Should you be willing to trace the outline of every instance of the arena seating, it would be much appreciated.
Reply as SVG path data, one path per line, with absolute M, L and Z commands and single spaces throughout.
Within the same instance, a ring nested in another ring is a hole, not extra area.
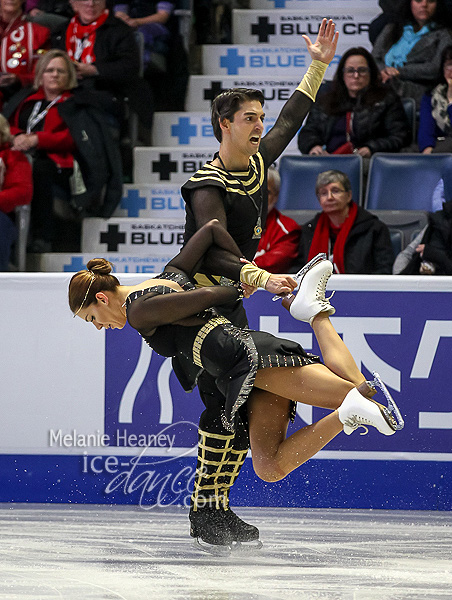
M 312 209 L 318 210 L 319 206 L 315 191 L 315 185 L 317 177 L 320 172 L 332 169 L 342 171 L 349 176 L 352 187 L 353 199 L 360 205 L 362 196 L 362 159 L 360 155 L 350 155 L 310 156 L 299 155 L 295 156 L 287 155 L 281 158 L 280 165 L 281 185 L 278 206 L 280 210 Z

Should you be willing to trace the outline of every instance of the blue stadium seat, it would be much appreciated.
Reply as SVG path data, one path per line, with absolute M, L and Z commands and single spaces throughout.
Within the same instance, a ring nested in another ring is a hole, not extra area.
M 346 173 L 350 179 L 352 187 L 353 198 L 359 205 L 361 201 L 362 177 L 362 158 L 358 155 L 350 155 L 309 156 L 301 155 L 286 155 L 281 158 L 280 167 L 281 185 L 278 203 L 278 210 L 303 210 L 310 209 L 319 210 L 319 204 L 315 192 L 315 185 L 318 174 L 324 171 L 334 169 Z
M 430 155 L 416 154 L 404 154 L 376 153 L 371 158 L 365 203 L 365 207 L 370 210 L 376 209 L 393 210 L 418 210 L 431 211 L 433 191 L 441 178 L 443 179 L 446 199 L 452 198 L 452 154 L 434 154 Z

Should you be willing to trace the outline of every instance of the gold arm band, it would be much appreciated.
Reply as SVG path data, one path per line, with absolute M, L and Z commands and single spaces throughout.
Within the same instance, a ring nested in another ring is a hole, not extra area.
M 271 274 L 268 272 L 255 266 L 255 265 L 246 263 L 242 268 L 240 272 L 240 281 L 247 284 L 255 287 L 259 287 L 264 289 Z
M 299 85 L 296 89 L 309 97 L 314 103 L 315 101 L 316 95 L 321 84 L 328 65 L 327 64 L 317 60 L 313 60 Z

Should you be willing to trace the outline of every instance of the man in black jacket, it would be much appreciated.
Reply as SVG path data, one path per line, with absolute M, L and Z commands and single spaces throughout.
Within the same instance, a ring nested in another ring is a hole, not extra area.
M 106 7 L 106 0 L 71 0 L 71 5 L 75 14 L 68 25 L 56 31 L 52 37 L 52 47 L 66 50 L 75 64 L 80 88 L 97 92 L 93 95 L 98 101 L 98 106 L 112 114 L 117 120 L 121 120 L 123 110 L 122 101 L 127 96 L 131 107 L 138 115 L 145 126 L 150 127 L 152 115 L 150 86 L 139 76 L 141 59 L 133 30 L 122 21 L 114 16 Z

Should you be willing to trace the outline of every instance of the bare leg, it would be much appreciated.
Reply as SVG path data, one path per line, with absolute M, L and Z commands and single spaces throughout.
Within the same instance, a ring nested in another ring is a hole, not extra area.
M 347 347 L 332 325 L 327 313 L 320 313 L 312 320 L 312 327 L 320 348 L 325 365 L 338 376 L 351 382 L 357 386 L 366 380 L 358 368 L 355 361 Z
M 354 388 L 353 383 L 339 377 L 322 364 L 313 364 L 300 367 L 283 367 L 262 369 L 258 370 L 253 387 L 270 392 L 275 395 L 313 406 L 334 410 L 338 408 L 349 391 Z
M 248 406 L 249 429 L 250 441 L 254 469 L 259 478 L 271 482 L 280 480 L 314 455 L 335 437 L 342 430 L 343 426 L 335 411 L 320 420 L 297 431 L 286 439 L 287 430 L 289 419 L 289 400 L 260 389 L 254 389 L 247 402 Z

